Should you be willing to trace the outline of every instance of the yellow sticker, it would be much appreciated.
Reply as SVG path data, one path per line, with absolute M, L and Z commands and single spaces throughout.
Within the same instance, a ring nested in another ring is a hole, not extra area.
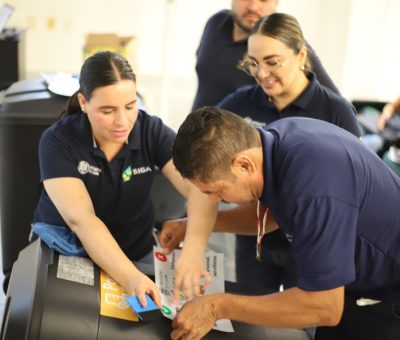
M 125 290 L 114 280 L 107 274 L 101 270 L 100 275 L 100 290 L 101 296 L 100 311 L 100 315 L 138 322 L 139 321 L 138 317 L 130 307 L 125 298 L 127 295 Z

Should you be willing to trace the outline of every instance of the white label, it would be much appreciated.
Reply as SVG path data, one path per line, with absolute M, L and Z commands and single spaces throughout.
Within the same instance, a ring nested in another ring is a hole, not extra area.
M 59 258 L 57 272 L 57 278 L 94 286 L 94 265 L 92 261 L 88 258 L 75 256 L 69 256 L 59 255 Z
M 173 289 L 175 278 L 175 263 L 180 253 L 180 250 L 175 250 L 168 255 L 163 254 L 162 249 L 158 247 L 153 247 L 154 260 L 155 266 L 155 281 L 161 296 L 162 312 L 165 317 L 172 319 L 176 316 L 178 310 L 184 305 L 186 301 L 182 293 L 177 304 L 173 302 Z M 220 292 L 224 292 L 224 269 L 223 265 L 224 261 L 224 255 L 222 254 L 211 252 L 206 252 L 204 260 L 205 267 L 211 277 L 211 284 L 207 288 L 201 285 L 202 294 L 208 294 Z M 216 324 L 213 328 L 220 331 L 227 332 L 234 332 L 232 324 L 230 320 L 223 319 L 217 320 Z

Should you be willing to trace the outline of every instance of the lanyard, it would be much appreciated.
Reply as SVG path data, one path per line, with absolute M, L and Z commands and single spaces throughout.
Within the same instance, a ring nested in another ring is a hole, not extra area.
M 256 257 L 257 261 L 261 261 L 262 251 L 262 245 L 261 243 L 263 238 L 266 233 L 265 228 L 266 230 L 266 223 L 268 215 L 268 208 L 263 205 L 260 201 L 258 201 L 257 206 L 257 238 L 256 253 Z

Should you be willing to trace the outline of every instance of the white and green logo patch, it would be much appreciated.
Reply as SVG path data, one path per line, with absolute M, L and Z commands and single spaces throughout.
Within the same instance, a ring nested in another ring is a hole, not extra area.
M 127 168 L 123 171 L 122 176 L 123 182 L 126 182 L 130 180 L 132 176 L 132 171 L 131 166 L 127 166 L 129 167 Z

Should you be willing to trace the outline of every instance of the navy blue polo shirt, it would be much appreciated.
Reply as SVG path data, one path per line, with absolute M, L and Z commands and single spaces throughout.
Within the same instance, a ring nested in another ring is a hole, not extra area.
M 400 301 L 400 178 L 389 169 L 377 155 L 370 150 L 356 137 L 344 130 L 322 121 L 306 118 L 287 118 L 275 122 L 260 130 L 262 139 L 264 159 L 264 189 L 260 199 L 270 210 L 291 245 L 298 268 L 298 287 L 308 291 L 326 290 L 345 285 L 348 292 L 357 296 L 382 300 L 391 300 Z
M 236 67 L 239 61 L 247 51 L 247 38 L 236 42 L 233 39 L 233 22 L 230 10 L 223 10 L 212 16 L 208 21 L 205 27 L 203 35 L 196 53 L 197 58 L 196 69 L 198 80 L 198 87 L 192 109 L 196 109 L 203 106 L 210 105 L 216 105 L 221 99 L 241 86 L 255 83 L 254 78 L 248 75 Z
M 218 104 L 219 107 L 233 112 L 244 118 L 256 127 L 260 127 L 282 118 L 289 117 L 309 117 L 330 122 L 343 128 L 349 131 L 355 135 L 360 137 L 360 132 L 355 109 L 346 99 L 321 85 L 317 79 L 314 73 L 308 73 L 309 84 L 299 97 L 281 111 L 278 110 L 273 103 L 269 101 L 267 96 L 263 90 L 259 85 L 249 86 L 245 86 L 228 96 Z M 279 230 L 267 235 L 263 242 L 263 248 L 267 251 L 272 248 L 290 248 L 286 240 Z M 256 237 L 252 236 L 236 235 L 238 241 L 252 247 L 256 244 Z
M 176 133 L 163 124 L 161 120 L 140 110 L 135 124 L 126 144 L 112 161 L 108 162 L 103 152 L 95 145 L 88 120 L 86 114 L 78 113 L 65 117 L 47 129 L 42 135 L 39 146 L 39 152 L 41 180 L 60 177 L 73 177 L 81 179 L 84 183 L 92 200 L 96 215 L 103 221 L 127 256 L 133 260 L 137 260 L 151 251 L 152 243 L 152 230 L 154 222 L 154 209 L 150 193 L 154 175 L 155 167 L 162 168 L 172 157 L 172 148 Z M 43 188 L 34 216 L 34 222 L 42 222 L 54 225 L 66 226 L 65 222 Z
M 299 97 L 282 110 L 278 110 L 259 85 L 246 86 L 239 89 L 222 100 L 217 106 L 233 112 L 245 118 L 255 126 L 263 126 L 281 118 L 290 117 L 308 117 L 327 121 L 343 128 L 360 137 L 360 129 L 356 117 L 356 111 L 352 104 L 344 98 L 323 86 L 319 82 L 316 78 L 315 73 L 308 73 L 309 84 Z
M 196 53 L 197 60 L 196 65 L 196 71 L 198 79 L 198 87 L 192 108 L 194 110 L 203 106 L 214 106 L 223 99 L 226 95 L 245 85 L 255 84 L 255 79 L 237 68 L 237 64 L 247 51 L 247 39 L 237 41 L 233 41 L 233 20 L 230 10 L 222 10 L 211 17 L 206 24 L 199 46 Z M 322 65 L 314 50 L 307 44 L 309 58 L 313 69 L 321 83 L 338 93 L 338 90 Z

